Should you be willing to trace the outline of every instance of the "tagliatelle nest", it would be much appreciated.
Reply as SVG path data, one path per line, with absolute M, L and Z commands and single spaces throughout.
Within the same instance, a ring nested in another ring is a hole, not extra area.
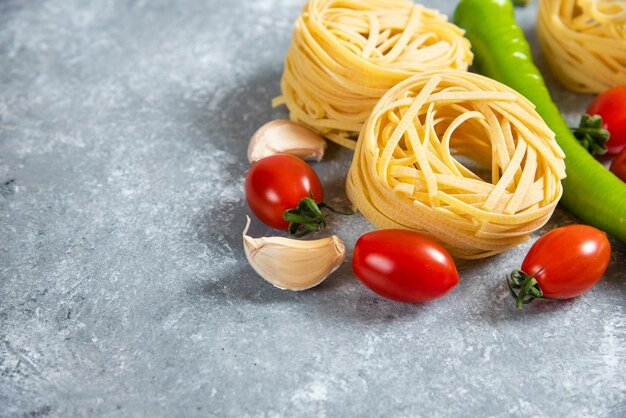
M 438 12 L 406 0 L 309 0 L 296 22 L 291 44 L 288 51 L 281 83 L 282 96 L 274 99 L 274 105 L 286 104 L 292 120 L 307 125 L 327 138 L 352 149 L 360 129 L 378 100 L 395 84 L 417 73 L 430 70 L 467 69 L 473 58 L 468 40 L 463 37 L 464 31 L 448 21 L 446 17 Z
M 626 0 L 542 0 L 539 6 L 537 28 L 539 39 L 550 67 L 562 84 L 573 91 L 599 93 L 616 86 L 626 84 Z
M 354 206 L 377 227 L 409 229 L 424 233 L 441 242 L 454 256 L 462 258 L 481 258 L 504 251 L 526 240 L 529 234 L 546 223 L 562 194 L 561 179 L 565 177 L 564 154 L 555 141 L 553 133 L 536 112 L 532 103 L 515 91 L 491 79 L 475 74 L 459 71 L 421 73 L 402 82 L 387 92 L 378 103 L 360 134 L 347 182 L 347 193 Z M 469 169 L 471 161 L 478 164 L 473 170 Z

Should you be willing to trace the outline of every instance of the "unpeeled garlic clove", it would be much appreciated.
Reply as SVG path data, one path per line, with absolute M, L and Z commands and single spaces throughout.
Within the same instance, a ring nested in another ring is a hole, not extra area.
M 249 162 L 252 163 L 262 158 L 281 153 L 294 155 L 304 160 L 320 162 L 323 157 L 326 147 L 326 141 L 320 136 L 308 128 L 300 124 L 287 120 L 279 119 L 267 123 L 257 130 L 250 140 L 247 154 Z
M 246 256 L 253 269 L 268 282 L 281 289 L 287 289 L 297 291 L 312 288 L 320 283 L 340 266 L 345 258 L 345 247 L 342 241 L 336 236 L 329 237 L 316 240 L 298 240 L 280 237 L 271 237 L 253 238 L 247 235 L 251 219 L 248 216 L 246 226 L 243 232 L 243 243 Z

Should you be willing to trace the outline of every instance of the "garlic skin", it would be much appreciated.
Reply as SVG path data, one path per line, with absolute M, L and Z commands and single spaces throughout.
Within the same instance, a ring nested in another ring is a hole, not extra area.
M 299 291 L 311 288 L 319 284 L 340 266 L 344 260 L 346 255 L 344 243 L 336 236 L 329 237 L 316 240 L 298 240 L 280 237 L 271 237 L 253 238 L 247 235 L 251 219 L 247 216 L 247 223 L 242 235 L 245 254 L 250 264 L 259 275 L 278 288 Z
M 269 122 L 258 129 L 251 139 L 248 148 L 247 154 L 249 162 L 252 163 L 262 158 L 280 153 L 293 155 L 305 160 L 318 162 L 322 159 L 327 145 L 325 140 L 320 136 L 308 128 L 292 121 L 282 119 L 278 119 Z

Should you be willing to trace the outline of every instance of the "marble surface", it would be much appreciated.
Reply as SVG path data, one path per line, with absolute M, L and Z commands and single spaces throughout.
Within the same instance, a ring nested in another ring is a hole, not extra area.
M 468 416 L 626 417 L 626 245 L 613 240 L 612 260 L 604 280 L 585 296 L 564 303 L 536 303 L 517 313 L 506 290 L 504 275 L 520 264 L 532 241 L 462 271 L 460 285 L 444 299 L 421 305 L 395 303 L 376 296 L 357 281 L 348 261 L 320 287 L 299 293 L 277 290 L 257 276 L 245 261 L 240 235 L 248 213 L 242 187 L 248 165 L 245 154 L 248 138 L 262 123 L 285 115 L 285 109 L 270 109 L 270 99 L 279 93 L 279 79 L 294 20 L 304 2 L 293 0 L 99 0 L 0 0 L 0 417 L 232 416 L 237 417 L 315 416 L 456 417 Z M 331 145 L 324 162 L 314 165 L 325 185 L 332 204 L 346 203 L 343 185 L 351 152 Z M 373 228 L 359 214 L 348 219 L 335 217 L 329 227 L 345 241 L 350 254 L 357 237 Z M 591 99 L 562 91 L 548 75 L 555 98 L 572 124 Z M 534 6 L 518 14 L 534 45 Z M 560 209 L 543 231 L 578 220 Z M 456 1 L 423 1 L 451 15 Z M 251 233 L 257 236 L 274 234 L 256 220 Z

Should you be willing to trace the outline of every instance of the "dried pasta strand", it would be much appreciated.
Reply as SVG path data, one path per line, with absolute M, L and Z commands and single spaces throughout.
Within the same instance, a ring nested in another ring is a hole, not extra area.
M 467 70 L 473 59 L 469 41 L 463 37 L 464 31 L 450 22 L 438 12 L 406 0 L 310 0 L 296 21 L 292 41 L 287 54 L 281 84 L 282 95 L 273 101 L 274 105 L 286 104 L 292 120 L 307 125 L 329 139 L 345 147 L 354 148 L 359 131 L 376 103 L 385 92 L 399 82 L 419 72 L 434 70 Z
M 600 93 L 612 87 L 626 84 L 626 0 L 540 0 L 537 23 L 538 36 L 550 68 L 564 86 L 573 91 L 591 93 Z
M 561 180 L 565 177 L 564 155 L 554 139 L 554 135 L 536 112 L 532 104 L 507 86 L 483 76 L 461 71 L 438 71 L 417 74 L 393 87 L 380 100 L 360 133 L 347 180 L 347 194 L 353 205 L 377 227 L 412 229 L 428 235 L 439 241 L 455 256 L 461 258 L 482 258 L 504 251 L 528 239 L 529 234 L 547 222 L 562 194 Z M 480 167 L 470 171 L 468 159 L 483 163 L 483 177 L 479 176 Z

